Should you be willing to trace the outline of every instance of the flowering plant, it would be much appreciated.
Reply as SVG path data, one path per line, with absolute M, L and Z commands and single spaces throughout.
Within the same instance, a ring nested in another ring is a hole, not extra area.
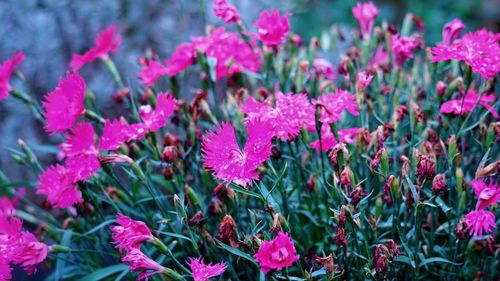
M 410 13 L 399 28 L 377 20 L 379 9 L 371 2 L 359 3 L 351 10 L 360 27 L 351 38 L 334 27 L 306 45 L 289 24 L 290 15 L 277 10 L 263 11 L 253 24 L 245 25 L 234 5 L 224 0 L 215 0 L 213 9 L 221 24 L 179 46 L 164 62 L 152 53 L 139 59 L 136 75 L 142 86 L 134 90 L 113 62 L 122 41 L 119 24 L 107 27 L 99 34 L 90 50 L 73 56 L 57 87 L 39 102 L 16 87 L 20 82 L 13 74 L 22 71 L 25 55 L 19 51 L 0 65 L 0 100 L 16 98 L 30 108 L 48 135 L 56 136 L 58 152 L 48 166 L 39 162 L 40 152 L 21 140 L 13 155 L 15 162 L 27 168 L 37 180 L 14 181 L 0 170 L 0 280 L 17 280 L 13 268 L 22 268 L 30 275 L 43 270 L 50 280 L 107 280 L 111 279 L 164 280 L 321 280 L 402 279 L 421 280 L 443 278 L 497 280 L 500 276 L 498 216 L 500 158 L 499 86 L 500 56 L 499 35 L 486 30 L 470 31 L 458 18 L 443 26 L 443 41 L 432 46 L 425 45 L 422 20 Z M 114 78 L 119 116 L 99 109 L 84 76 L 78 72 L 89 64 L 102 64 Z M 200 75 L 198 81 L 185 87 L 182 82 L 187 73 Z M 183 87 L 196 88 L 194 97 Z M 341 43 L 350 47 L 339 53 Z

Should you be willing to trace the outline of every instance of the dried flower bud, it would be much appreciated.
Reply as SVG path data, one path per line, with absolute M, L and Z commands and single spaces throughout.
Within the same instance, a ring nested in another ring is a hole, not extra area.
M 447 85 L 443 82 L 442 81 L 438 81 L 436 85 L 436 91 L 438 95 L 439 96 L 443 96 L 445 94 L 447 87 Z
M 438 174 L 434 177 L 432 185 L 432 191 L 436 194 L 440 195 L 444 195 L 447 194 L 448 190 L 447 188 L 445 176 L 442 174 Z
M 166 180 L 172 180 L 174 173 L 174 167 L 172 166 L 167 166 L 165 167 L 164 167 L 163 171 L 163 175 Z
M 394 241 L 395 240 L 390 239 L 386 241 L 386 245 L 390 253 L 395 257 L 400 255 L 401 254 L 401 250 L 400 249 Z
M 350 188 L 352 185 L 351 179 L 352 175 L 352 171 L 350 170 L 349 166 L 345 166 L 340 175 L 340 184 L 346 186 Z
M 420 181 L 422 181 L 425 179 L 433 179 L 436 174 L 435 160 L 430 156 L 428 155 L 424 155 L 420 154 L 418 157 L 417 171 L 416 173 Z
M 485 167 L 482 166 L 477 169 L 475 176 L 476 178 L 485 177 L 491 177 L 500 174 L 500 160 L 498 160 L 490 164 Z
M 468 227 L 467 222 L 465 218 L 461 218 L 454 230 L 456 237 L 459 240 L 463 239 L 467 234 L 468 233 L 467 229 Z
M 181 143 L 180 138 L 170 133 L 166 133 L 164 136 L 163 140 L 164 146 L 176 146 L 176 147 Z
M 205 219 L 203 216 L 203 213 L 201 211 L 197 211 L 195 215 L 194 215 L 188 220 L 188 224 L 189 226 L 193 226 L 197 225 L 201 223 L 202 224 L 204 223 Z
M 495 236 L 489 236 L 486 241 L 486 254 L 489 256 L 494 256 L 497 250 L 500 249 L 500 246 L 496 241 L 494 237 Z
M 236 239 L 236 233 L 237 227 L 236 223 L 233 218 L 229 215 L 226 215 L 222 220 L 219 226 L 219 234 L 215 237 L 218 239 L 223 242 L 228 243 L 234 248 L 237 248 L 238 246 Z
M 123 88 L 116 93 L 112 95 L 112 97 L 115 101 L 117 103 L 123 103 L 124 99 L 129 98 L 130 96 L 130 89 L 128 88 Z
M 293 44 L 297 46 L 303 46 L 304 42 L 304 41 L 299 35 L 295 34 L 291 34 L 290 36 L 290 40 L 292 43 Z
M 170 163 L 177 162 L 177 160 L 181 158 L 182 155 L 177 147 L 172 145 L 167 145 L 169 146 L 165 146 L 162 153 L 162 161 Z
M 345 229 L 343 227 L 339 227 L 337 230 L 336 235 L 334 239 L 335 242 L 338 247 L 347 247 L 347 241 L 345 233 Z
M 317 191 L 317 179 L 315 175 L 311 174 L 307 182 L 306 188 L 310 191 Z
M 360 201 L 361 201 L 362 197 L 366 195 L 367 194 L 364 190 L 363 192 L 362 186 L 358 186 L 350 193 L 349 197 L 351 201 L 350 203 L 356 208 Z
M 309 69 L 309 62 L 306 60 L 301 60 L 299 63 L 299 70 L 303 73 L 307 73 Z
M 208 211 L 211 215 L 218 216 L 225 213 L 226 209 L 224 204 L 219 198 L 215 198 L 210 204 L 208 208 Z

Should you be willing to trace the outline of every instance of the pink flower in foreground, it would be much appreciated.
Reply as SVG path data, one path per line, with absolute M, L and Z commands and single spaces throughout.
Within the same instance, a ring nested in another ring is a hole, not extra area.
M 469 230 L 469 235 L 479 236 L 478 237 L 482 236 L 484 231 L 487 234 L 492 232 L 496 227 L 495 217 L 493 213 L 489 211 L 481 210 L 476 210 L 468 213 L 465 218 L 467 223 L 467 230 Z
M 370 67 L 374 67 L 379 68 L 388 65 L 389 61 L 389 56 L 388 52 L 385 51 L 383 46 L 382 45 L 378 47 L 374 55 L 370 58 L 369 65 Z
M 352 8 L 352 12 L 357 21 L 359 22 L 363 39 L 367 39 L 370 37 L 374 24 L 376 18 L 379 12 L 379 11 L 371 1 L 364 3 L 358 2 L 356 6 Z
M 9 85 L 9 81 L 13 73 L 16 66 L 23 61 L 25 57 L 24 53 L 20 51 L 13 55 L 11 59 L 5 60 L 0 66 L 0 101 L 4 99 L 8 96 L 8 94 L 12 89 L 10 83 Z
M 58 165 L 48 167 L 39 177 L 39 185 L 37 190 L 37 194 L 47 195 L 48 202 L 54 206 L 60 208 L 65 208 L 82 201 L 81 194 L 74 183 L 74 176 L 68 172 L 68 170 L 62 166 Z
M 4 262 L 0 262 L 0 281 L 4 281 L 11 280 L 12 276 L 12 270 L 9 265 L 8 263 Z
M 116 150 L 125 143 L 134 140 L 140 139 L 147 133 L 147 129 L 145 125 L 141 123 L 133 124 L 127 124 L 121 120 L 106 120 L 103 130 L 103 133 L 100 139 L 99 144 L 99 150 Z
M 255 37 L 261 41 L 264 45 L 269 46 L 276 46 L 286 41 L 286 37 L 288 33 L 290 28 L 289 19 L 290 14 L 288 13 L 280 17 L 280 12 L 277 10 L 270 10 L 272 11 L 263 10 L 260 16 L 254 24 L 254 26 L 258 28 L 257 34 L 254 34 Z
M 144 124 L 149 131 L 155 132 L 161 128 L 166 125 L 166 120 L 174 111 L 176 107 L 176 99 L 167 93 L 159 93 L 157 97 L 156 106 L 154 111 L 150 105 L 141 106 L 139 109 L 139 113 Z
M 233 127 L 227 123 L 223 123 L 213 132 L 207 133 L 204 137 L 202 145 L 202 151 L 204 155 L 204 165 L 209 169 L 213 171 L 215 177 L 228 183 L 232 182 L 244 186 L 254 180 L 258 179 L 259 176 L 256 170 L 262 163 L 268 159 L 271 153 L 271 147 L 272 129 L 268 123 L 258 122 L 249 122 L 247 126 L 248 139 L 243 150 L 238 146 Z
M 294 246 L 293 242 L 290 237 L 286 233 L 280 232 L 277 237 L 270 241 L 264 241 L 258 250 L 254 257 L 260 265 L 262 271 L 266 274 L 273 269 L 281 270 L 285 267 L 291 266 L 295 262 L 300 258 L 296 254 L 296 250 Z
M 324 94 L 319 96 L 317 100 L 313 100 L 313 105 L 321 105 L 320 112 L 320 122 L 329 124 L 340 120 L 342 116 L 343 111 L 346 110 L 351 114 L 356 116 L 359 115 L 359 110 L 358 105 L 356 100 L 356 96 L 345 90 L 341 89 L 336 89 L 335 93 Z M 314 124 L 311 125 L 314 127 Z
M 45 101 L 41 104 L 45 110 L 43 114 L 46 119 L 46 125 L 44 129 L 51 134 L 57 134 L 65 131 L 71 128 L 76 122 L 78 118 L 84 111 L 84 98 L 86 86 L 84 80 L 76 73 L 72 74 L 68 72 L 66 75 L 67 79 L 61 78 L 58 85 L 55 90 L 45 96 Z
M 148 87 L 151 87 L 161 76 L 166 75 L 170 73 L 168 68 L 160 63 L 160 62 L 151 60 L 148 64 L 149 65 L 144 66 L 141 70 L 137 75 L 141 80 L 141 83 Z
M 473 180 L 471 184 L 472 187 L 478 200 L 476 207 L 476 210 L 481 210 L 487 208 L 488 206 L 496 204 L 500 199 L 500 187 L 498 183 L 493 181 L 491 177 L 488 185 L 485 180 Z
M 460 34 L 465 27 L 465 26 L 461 20 L 457 18 L 456 18 L 449 22 L 443 27 L 442 33 L 443 41 L 442 41 L 444 45 L 448 46 L 452 45 L 455 40 Z
M 214 6 L 213 11 L 215 15 L 216 16 L 221 19 L 228 24 L 230 24 L 233 22 L 238 23 L 240 20 L 240 16 L 236 8 L 232 5 L 227 2 L 227 0 L 214 0 Z
M 280 138 L 282 140 L 291 140 L 299 134 L 304 125 L 314 121 L 314 107 L 310 104 L 306 94 L 294 94 L 290 93 L 284 94 L 279 91 L 276 95 L 276 103 L 274 107 L 271 107 L 258 102 L 253 97 L 249 97 L 241 106 L 241 110 L 247 115 L 246 121 L 253 122 L 259 119 L 268 122 L 273 126 L 273 136 Z
M 69 174 L 73 175 L 74 182 L 79 181 L 85 181 L 96 172 L 100 167 L 100 163 L 98 159 L 98 150 L 96 149 L 94 140 L 95 134 L 94 130 L 91 124 L 87 122 L 82 122 L 72 129 L 68 136 L 67 140 L 61 147 L 67 157 L 66 160 L 67 170 Z
M 99 33 L 95 40 L 95 47 L 90 49 L 82 55 L 74 54 L 70 63 L 70 67 L 75 73 L 86 64 L 91 62 L 98 58 L 104 60 L 108 58 L 108 54 L 116 52 L 121 43 L 121 35 L 117 31 L 116 25 L 111 25 Z
M 486 79 L 493 77 L 500 71 L 500 47 L 498 43 L 497 36 L 493 33 L 489 32 L 485 29 L 482 29 L 476 32 L 471 32 L 466 34 L 459 40 L 454 41 L 450 46 L 439 44 L 436 47 L 432 48 L 432 62 L 436 62 L 450 60 L 454 60 L 463 61 L 470 66 L 475 73 L 477 73 Z
M 49 248 L 46 244 L 39 242 L 33 234 L 29 232 L 23 231 L 19 237 L 19 239 L 17 242 L 16 255 L 13 262 L 22 266 L 27 273 L 31 274 L 35 272 L 38 265 L 45 260 L 49 252 Z
M 165 268 L 153 260 L 148 257 L 138 249 L 133 248 L 128 251 L 126 255 L 121 258 L 123 262 L 129 265 L 130 271 L 144 271 L 138 275 L 137 280 L 148 280 L 149 276 L 163 272 Z
M 313 70 L 315 75 L 319 77 L 323 76 L 324 77 L 330 80 L 334 80 L 336 76 L 335 70 L 332 64 L 328 61 L 324 59 L 320 58 L 315 58 L 313 64 Z
M 261 62 L 260 54 L 251 47 L 235 32 L 226 32 L 224 27 L 219 27 L 210 34 L 207 39 L 207 43 L 206 56 L 209 58 L 214 58 L 218 61 L 215 68 L 216 72 L 216 80 L 226 76 L 242 72 L 246 70 L 250 72 L 255 73 L 259 70 Z
M 483 94 L 482 96 L 476 93 L 472 90 L 469 90 L 464 98 L 459 98 L 445 102 L 441 105 L 440 112 L 446 114 L 450 114 L 463 115 L 468 112 L 472 112 L 478 103 L 485 107 L 489 111 L 490 111 L 493 117 L 498 118 L 500 117 L 496 110 L 489 103 L 495 102 L 496 100 L 495 94 Z
M 330 127 L 326 124 L 323 124 L 322 131 L 321 142 L 322 142 L 320 147 L 320 140 L 317 140 L 311 143 L 311 147 L 319 151 L 321 147 L 324 152 L 333 148 L 338 142 L 334 135 L 331 131 Z M 350 129 L 338 130 L 338 135 L 341 143 L 349 144 L 354 143 L 357 139 L 359 128 L 348 128 Z
M 210 277 L 215 277 L 221 275 L 226 269 L 226 265 L 223 263 L 217 263 L 213 265 L 211 264 L 205 264 L 201 258 L 194 258 L 190 257 L 190 260 L 188 264 L 191 270 L 194 281 L 208 281 Z
M 142 243 L 146 241 L 150 241 L 154 238 L 150 230 L 144 222 L 134 220 L 129 217 L 119 214 L 117 215 L 116 223 L 120 225 L 111 227 L 112 235 L 114 242 L 117 248 L 120 247 L 128 251 L 134 248 L 140 249 Z
M 419 46 L 419 42 L 413 37 L 399 37 L 399 35 L 392 35 L 391 38 L 392 50 L 396 66 L 402 67 L 405 62 L 408 58 L 414 58 L 412 51 Z
M 166 63 L 167 71 L 167 75 L 174 76 L 178 74 L 186 69 L 195 62 L 196 55 L 196 51 L 194 43 L 183 43 L 176 48 L 169 59 Z

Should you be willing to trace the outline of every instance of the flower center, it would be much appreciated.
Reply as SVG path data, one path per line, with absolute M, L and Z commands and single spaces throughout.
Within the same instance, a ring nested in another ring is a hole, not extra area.
M 281 263 L 287 259 L 289 254 L 286 248 L 279 248 L 278 251 L 274 252 L 272 255 L 272 257 L 273 261 Z

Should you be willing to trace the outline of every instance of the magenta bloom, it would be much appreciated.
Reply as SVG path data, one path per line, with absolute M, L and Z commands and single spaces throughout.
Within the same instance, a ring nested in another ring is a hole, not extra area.
M 489 32 L 486 29 L 482 29 L 476 32 L 471 32 L 466 34 L 459 40 L 454 41 L 450 46 L 439 44 L 436 47 L 432 48 L 432 61 L 435 62 L 450 60 L 454 60 L 463 61 L 470 66 L 475 73 L 477 73 L 486 79 L 493 77 L 500 71 L 500 47 L 497 40 L 497 36 L 493 33 Z
M 76 122 L 81 114 L 84 113 L 84 100 L 86 85 L 84 80 L 76 73 L 72 74 L 67 71 L 66 80 L 60 77 L 60 82 L 54 91 L 46 95 L 45 100 L 42 105 L 45 110 L 43 114 L 47 123 L 44 129 L 51 134 L 57 134 L 65 131 L 71 128 Z
M 207 39 L 207 43 L 206 56 L 209 58 L 215 58 L 217 61 L 216 68 L 216 80 L 226 76 L 242 72 L 246 70 L 250 72 L 255 73 L 259 70 L 261 62 L 260 54 L 251 47 L 235 32 L 226 32 L 224 27 L 219 27 L 210 34 Z
M 343 111 L 346 110 L 351 114 L 356 116 L 359 115 L 359 110 L 358 105 L 356 100 L 356 96 L 345 90 L 341 89 L 336 89 L 335 93 L 324 94 L 320 96 L 317 100 L 313 100 L 313 105 L 321 105 L 320 112 L 320 122 L 329 124 L 340 120 L 342 116 Z M 312 124 L 313 129 L 314 128 L 314 124 Z
M 116 25 L 111 25 L 99 33 L 95 40 L 95 47 L 90 49 L 82 55 L 74 54 L 70 63 L 70 67 L 75 73 L 86 64 L 91 62 L 98 58 L 104 60 L 108 58 L 108 54 L 116 52 L 121 43 L 121 35 L 117 31 Z
M 382 45 L 378 47 L 374 55 L 370 58 L 369 65 L 371 67 L 378 67 L 386 65 L 389 63 L 389 54 L 385 51 L 383 46 Z
M 116 150 L 126 142 L 138 139 L 145 135 L 147 132 L 147 128 L 142 123 L 134 124 L 130 125 L 121 120 L 106 120 L 103 130 L 103 133 L 100 139 L 99 144 L 99 150 Z
M 148 87 L 149 87 L 156 83 L 156 82 L 160 77 L 164 75 L 168 75 L 170 70 L 159 62 L 155 61 L 150 61 L 146 67 L 145 65 L 137 75 L 141 80 L 141 83 Z
M 489 211 L 483 210 L 476 210 L 468 213 L 465 218 L 467 223 L 467 230 L 470 230 L 469 235 L 473 235 L 479 237 L 483 235 L 483 230 L 486 234 L 492 232 L 496 227 L 495 217 L 493 213 Z
M 286 37 L 288 33 L 290 28 L 289 19 L 290 14 L 286 14 L 280 17 L 280 13 L 278 10 L 274 10 L 268 11 L 264 10 L 260 16 L 254 24 L 254 25 L 258 30 L 254 36 L 262 42 L 266 46 L 276 46 L 286 41 Z
M 137 280 L 148 280 L 149 276 L 163 272 L 165 268 L 153 260 L 148 257 L 138 249 L 134 248 L 131 248 L 126 255 L 121 258 L 123 262 L 129 265 L 130 271 L 144 271 L 138 275 Z
M 311 147 L 319 151 L 322 147 L 323 151 L 327 151 L 333 148 L 338 142 L 334 135 L 331 131 L 330 126 L 324 123 L 322 127 L 321 146 L 320 145 L 320 141 L 318 140 L 311 142 Z M 341 143 L 349 144 L 354 143 L 357 139 L 359 128 L 353 127 L 355 128 L 351 128 L 342 130 L 338 130 L 338 135 Z
M 261 120 L 272 125 L 273 129 L 273 136 L 280 138 L 282 140 L 291 140 L 299 134 L 304 125 L 314 121 L 314 108 L 309 102 L 306 94 L 294 94 L 290 93 L 284 94 L 279 91 L 276 95 L 276 105 L 273 107 L 257 102 L 253 97 L 249 97 L 241 106 L 241 110 L 247 115 L 246 121 L 253 122 L 257 120 Z
M 232 5 L 227 2 L 227 0 L 215 0 L 214 2 L 214 6 L 213 11 L 215 15 L 216 16 L 228 24 L 230 24 L 233 22 L 238 23 L 240 20 L 240 16 L 236 8 Z
M 120 247 L 128 251 L 134 248 L 136 249 L 140 249 L 142 243 L 146 241 L 150 241 L 154 238 L 150 230 L 144 222 L 131 219 L 131 218 L 118 213 L 116 221 L 119 225 L 111 227 L 112 235 L 117 248 Z
M 447 46 L 451 46 L 455 40 L 460 34 L 465 27 L 463 23 L 460 19 L 456 18 L 446 24 L 443 28 L 442 34 L 443 40 L 443 44 Z
M 476 210 L 481 210 L 487 208 L 488 206 L 496 204 L 500 199 L 500 187 L 498 183 L 490 179 L 489 184 L 486 183 L 485 180 L 473 180 L 471 184 L 476 196 L 478 200 L 476 207 Z
M 408 58 L 414 58 L 412 51 L 420 45 L 418 41 L 413 37 L 399 37 L 399 35 L 392 35 L 391 38 L 392 50 L 396 66 L 402 67 L 405 62 Z
M 195 62 L 196 55 L 197 57 L 195 45 L 192 43 L 183 43 L 176 48 L 169 59 L 166 63 L 167 71 L 167 75 L 171 76 L 175 76 L 186 69 Z
M 60 208 L 65 208 L 82 201 L 81 194 L 74 183 L 74 176 L 68 172 L 68 170 L 62 166 L 58 165 L 48 167 L 39 177 L 39 184 L 37 194 L 47 195 L 48 202 L 54 206 Z
M 226 265 L 223 263 L 217 263 L 213 265 L 204 263 L 202 258 L 194 258 L 190 257 L 190 261 L 188 264 L 191 270 L 194 281 L 209 281 L 209 278 L 218 276 L 222 274 L 226 269 Z
M 12 89 L 10 83 L 9 85 L 9 81 L 14 71 L 15 67 L 23 61 L 25 57 L 24 53 L 20 51 L 13 55 L 11 59 L 5 60 L 0 66 L 0 101 L 4 99 L 8 96 L 8 94 Z
M 96 149 L 94 140 L 95 134 L 94 130 L 91 124 L 87 122 L 83 122 L 78 124 L 75 128 L 71 129 L 71 131 L 68 135 L 68 139 L 61 147 L 67 157 L 66 160 L 67 170 L 69 174 L 73 175 L 74 182 L 79 181 L 85 181 L 96 172 L 100 167 L 100 163 L 98 159 L 98 150 Z
M 204 165 L 209 169 L 213 171 L 215 177 L 228 183 L 232 182 L 244 186 L 254 180 L 258 179 L 259 176 L 256 170 L 262 163 L 268 159 L 271 154 L 271 147 L 272 129 L 270 124 L 262 122 L 249 122 L 247 126 L 248 139 L 243 150 L 239 148 L 235 135 L 233 127 L 227 123 L 223 123 L 217 128 L 215 132 L 210 132 L 205 135 L 202 145 L 202 151 L 204 155 Z
M 357 82 L 356 86 L 357 90 L 358 91 L 362 92 L 363 91 L 368 87 L 371 82 L 373 78 L 373 75 L 367 74 L 366 72 L 362 71 L 357 74 Z
M 254 257 L 260 265 L 262 271 L 266 274 L 273 269 L 281 270 L 285 267 L 291 266 L 295 262 L 299 259 L 299 255 L 296 255 L 296 250 L 293 242 L 290 237 L 286 233 L 280 232 L 277 237 L 270 241 L 264 241 L 258 250 Z
M 364 3 L 358 2 L 356 6 L 352 8 L 353 15 L 359 23 L 363 39 L 368 39 L 370 36 L 377 16 L 379 11 L 371 1 Z
M 166 120 L 174 111 L 176 107 L 176 99 L 167 93 L 159 93 L 157 97 L 156 106 L 154 111 L 150 105 L 141 106 L 139 109 L 139 112 L 144 125 L 149 131 L 154 132 L 158 131 L 161 128 L 166 125 Z
M 446 114 L 450 114 L 463 115 L 468 112 L 472 112 L 478 103 L 485 107 L 491 113 L 493 117 L 498 118 L 500 117 L 496 110 L 489 103 L 495 102 L 496 100 L 495 94 L 483 94 L 482 96 L 478 94 L 472 90 L 469 90 L 466 95 L 464 99 L 459 98 L 445 102 L 441 105 L 440 112 Z
M 4 281 L 11 280 L 12 276 L 12 270 L 9 265 L 6 261 L 2 261 L 4 262 L 0 262 L 0 281 Z
M 38 265 L 45 260 L 49 251 L 49 248 L 46 244 L 39 242 L 33 234 L 29 232 L 23 231 L 20 236 L 18 242 L 17 240 L 16 254 L 13 260 L 13 262 L 22 266 L 27 273 L 31 274 L 35 272 Z
M 315 75 L 319 77 L 324 77 L 330 80 L 334 80 L 336 76 L 335 70 L 332 64 L 328 61 L 324 59 L 320 58 L 315 58 L 313 64 L 313 70 Z

